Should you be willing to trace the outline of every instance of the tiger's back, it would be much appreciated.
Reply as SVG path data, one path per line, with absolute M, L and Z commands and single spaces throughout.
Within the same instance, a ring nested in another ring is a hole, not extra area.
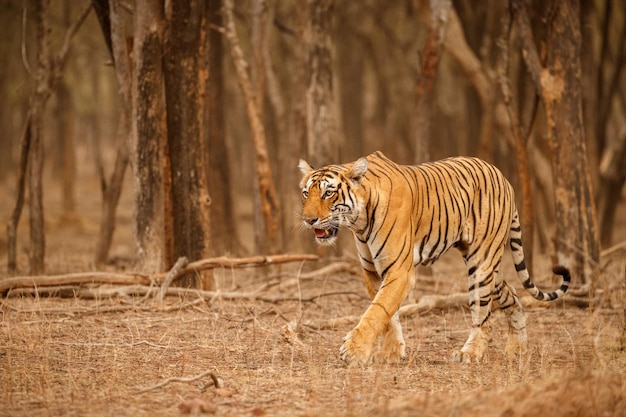
M 378 151 L 368 157 L 368 172 L 365 176 L 364 187 L 374 187 L 378 193 L 389 193 L 390 208 L 396 212 L 391 215 L 412 215 L 413 246 L 413 265 L 432 263 L 453 246 L 472 257 L 484 255 L 479 251 L 474 253 L 466 253 L 472 247 L 483 248 L 483 240 L 505 239 L 508 232 L 507 226 L 511 223 L 515 207 L 513 187 L 497 168 L 477 158 L 465 157 L 455 157 L 416 166 L 397 165 Z M 410 201 L 410 208 L 399 210 L 394 203 L 403 205 Z M 493 221 L 496 212 L 501 222 Z M 368 213 L 369 218 L 375 217 L 373 213 Z
M 505 245 L 510 242 L 516 269 L 525 287 L 536 298 L 546 300 L 559 298 L 568 288 L 569 272 L 560 266 L 554 270 L 564 278 L 560 289 L 547 295 L 534 286 L 525 267 L 518 214 L 515 205 L 513 187 L 496 167 L 477 158 L 457 157 L 415 166 L 399 165 L 377 152 L 350 164 L 334 165 L 315 170 L 303 161 L 300 166 L 303 173 L 303 219 L 306 226 L 314 229 L 318 242 L 332 241 L 341 226 L 353 231 L 366 285 L 372 302 L 356 327 L 346 337 L 340 351 L 345 361 L 367 362 L 378 334 L 383 336 L 383 350 L 390 359 L 397 360 L 405 355 L 405 345 L 396 311 L 413 285 L 416 265 L 432 263 L 451 247 L 456 247 L 464 257 L 468 270 L 470 307 L 473 326 L 464 348 L 453 353 L 453 360 L 466 362 L 481 359 L 487 346 L 490 328 L 488 320 L 492 311 L 499 308 L 506 313 L 509 323 L 508 354 L 526 350 L 525 321 L 520 303 L 513 288 L 502 279 L 499 272 Z

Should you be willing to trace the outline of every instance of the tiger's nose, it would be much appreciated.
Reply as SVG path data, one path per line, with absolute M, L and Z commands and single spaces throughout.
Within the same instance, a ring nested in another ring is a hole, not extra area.
M 318 218 L 306 217 L 308 218 L 304 218 L 304 221 L 310 225 L 312 225 L 317 222 Z

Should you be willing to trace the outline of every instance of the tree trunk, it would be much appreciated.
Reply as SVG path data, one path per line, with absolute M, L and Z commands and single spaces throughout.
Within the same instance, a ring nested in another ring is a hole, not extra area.
M 307 136 L 308 160 L 315 167 L 338 162 L 339 154 L 340 133 L 338 127 L 338 107 L 335 100 L 333 84 L 334 79 L 333 70 L 333 45 L 331 37 L 332 20 L 334 4 L 333 0 L 306 0 L 307 19 L 305 30 L 305 47 L 308 55 L 307 114 Z
M 167 129 L 165 121 L 165 100 L 163 86 L 162 55 L 163 10 L 161 0 L 141 0 L 136 2 L 134 47 L 133 51 L 135 66 L 132 76 L 132 106 L 133 110 L 130 152 L 134 176 L 135 200 L 134 214 L 135 238 L 137 246 L 138 266 L 142 272 L 150 273 L 165 269 L 168 251 L 164 235 L 165 225 L 164 212 L 165 178 L 163 162 L 166 157 L 164 150 L 167 138 Z
M 206 107 L 208 127 L 207 144 L 208 155 L 207 178 L 208 189 L 211 193 L 211 207 L 210 211 L 211 219 L 211 247 L 209 248 L 214 255 L 233 252 L 238 253 L 240 248 L 236 233 L 231 198 L 231 182 L 229 170 L 229 155 L 225 137 L 224 99 L 223 54 L 222 34 L 216 29 L 222 27 L 222 0 L 210 0 L 208 4 L 208 20 L 209 24 L 208 35 L 209 50 L 208 67 L 207 103 Z
M 73 109 L 72 100 L 67 85 L 62 81 L 57 88 L 57 111 L 58 135 L 60 156 L 62 204 L 63 211 L 62 216 L 62 222 L 72 223 L 77 220 L 75 190 L 76 167 L 73 128 Z
M 205 2 L 200 0 L 174 0 L 168 13 L 167 26 L 165 41 L 165 91 L 167 107 L 167 127 L 168 147 L 171 164 L 171 197 L 173 214 L 174 250 L 174 258 L 185 256 L 192 261 L 210 256 L 210 199 L 206 178 L 207 154 L 205 146 L 206 140 L 205 101 L 206 97 L 208 53 L 207 48 L 207 26 Z M 182 285 L 210 290 L 216 288 L 211 272 L 204 272 L 198 275 L 189 275 L 182 280 Z
M 233 6 L 231 0 L 224 0 L 225 32 L 230 45 L 230 52 L 237 74 L 238 82 L 244 98 L 251 127 L 256 157 L 256 169 L 258 185 L 260 193 L 267 247 L 267 251 L 271 253 L 275 252 L 281 247 L 280 220 L 280 207 L 273 180 L 264 127 L 256 106 L 256 101 L 249 77 L 246 70 L 247 65 L 240 47 L 233 16 Z
M 312 252 L 316 246 L 312 239 L 307 238 L 300 227 L 301 219 L 297 214 L 302 203 L 298 185 L 299 171 L 297 167 L 299 159 L 306 156 L 307 122 L 306 96 L 307 90 L 307 54 L 303 47 L 295 48 L 294 69 L 291 73 L 290 81 L 293 88 L 293 94 L 291 110 L 287 112 L 288 123 L 286 136 L 288 145 L 284 144 L 278 148 L 279 158 L 281 162 L 281 172 L 288 173 L 278 177 L 280 190 L 281 206 L 287 208 L 283 217 L 283 235 L 285 246 L 297 251 Z M 306 14 L 305 8 L 300 8 L 297 13 L 298 25 L 297 37 L 296 41 L 298 45 L 304 45 Z
M 422 163 L 430 160 L 430 145 L 432 138 L 431 122 L 434 116 L 433 109 L 435 105 L 435 93 L 436 73 L 442 48 L 441 49 L 451 3 L 449 0 L 430 0 L 430 28 L 421 54 L 420 71 L 416 91 L 416 114 L 415 147 L 416 151 L 415 162 Z
M 36 19 L 37 41 L 37 58 L 38 62 L 35 91 L 31 103 L 31 125 L 30 129 L 31 141 L 28 181 L 29 186 L 30 242 L 29 262 L 31 274 L 36 275 L 44 272 L 45 244 L 42 176 L 44 157 L 44 117 L 45 103 L 50 95 L 51 59 L 50 61 L 49 43 L 48 8 L 49 0 L 36 1 L 34 14 Z
M 548 38 L 547 68 L 541 71 L 542 100 L 546 111 L 549 139 L 553 147 L 553 171 L 555 179 L 555 195 L 557 224 L 556 241 L 558 262 L 568 267 L 574 277 L 580 277 L 583 282 L 592 282 L 596 275 L 599 258 L 598 232 L 595 203 L 590 181 L 582 115 L 580 46 L 581 48 L 580 22 L 579 18 L 580 6 L 577 0 L 563 2 L 559 2 Z
M 599 240 L 595 206 L 589 172 L 582 116 L 581 77 L 581 65 L 580 58 L 581 38 L 579 14 L 581 9 L 578 1 L 557 2 L 548 32 L 546 68 L 542 68 L 538 53 L 533 41 L 533 36 L 524 2 L 520 0 L 512 0 L 511 5 L 515 20 L 520 30 L 525 63 L 545 109 L 549 141 L 551 145 L 556 218 L 556 244 L 558 263 L 567 266 L 574 277 L 580 277 L 582 283 L 588 282 L 592 283 L 596 275 L 599 258 Z
M 128 151 L 130 142 L 132 109 L 132 74 L 129 48 L 120 8 L 119 0 L 92 0 L 103 33 L 114 63 L 121 107 L 119 114 L 116 143 L 116 155 L 113 171 L 108 182 L 102 176 L 102 210 L 99 231 L 95 251 L 95 265 L 101 265 L 106 263 L 115 229 L 115 215 L 122 189 L 123 180 L 128 163 L 129 155 Z
M 533 269 L 534 247 L 534 215 L 533 200 L 531 186 L 531 176 L 529 167 L 528 144 L 528 138 L 523 135 L 521 125 L 516 111 L 512 102 L 512 92 L 509 74 L 509 66 L 510 62 L 509 55 L 509 49 L 511 29 L 511 19 L 507 19 L 504 32 L 509 34 L 509 38 L 502 46 L 502 52 L 500 74 L 500 85 L 510 124 L 510 130 L 514 145 L 514 152 L 517 165 L 517 170 L 520 186 L 521 205 L 519 209 L 523 234 L 526 238 L 524 239 L 524 244 L 526 263 L 529 272 L 532 276 Z M 528 55 L 528 51 L 522 50 L 523 55 Z
M 613 145 L 606 146 L 600 165 L 599 171 L 600 175 L 598 206 L 598 210 L 600 233 L 602 247 L 609 247 L 612 243 L 616 211 L 621 199 L 621 191 L 626 181 L 626 128 L 623 128 L 618 139 Z

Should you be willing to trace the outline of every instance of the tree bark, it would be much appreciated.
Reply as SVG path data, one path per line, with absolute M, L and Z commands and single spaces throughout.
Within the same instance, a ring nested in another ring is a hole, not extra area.
M 225 24 L 225 33 L 230 45 L 230 52 L 237 74 L 238 82 L 246 103 L 248 116 L 251 127 L 256 157 L 256 166 L 258 186 L 259 187 L 264 221 L 264 228 L 266 235 L 267 251 L 274 254 L 281 246 L 280 237 L 280 205 L 276 194 L 268 152 L 265 130 L 256 105 L 256 99 L 246 69 L 247 65 L 240 47 L 233 16 L 233 6 L 231 0 L 224 0 Z
M 165 193 L 164 186 L 165 182 L 163 162 L 166 157 L 165 148 L 167 137 L 167 130 L 165 118 L 165 99 L 164 95 L 162 61 L 163 13 L 161 0 L 141 0 L 136 3 L 135 18 L 134 47 L 133 51 L 135 66 L 132 76 L 132 130 L 129 149 L 133 167 L 135 195 L 134 210 L 135 239 L 137 247 L 138 267 L 143 272 L 150 273 L 165 269 L 168 251 L 165 238 L 164 199 Z
M 531 186 L 531 176 L 529 167 L 528 146 L 528 138 L 523 136 L 520 122 L 512 102 L 512 95 L 509 74 L 509 49 L 511 29 L 511 19 L 506 19 L 505 30 L 509 37 L 502 47 L 502 54 L 500 74 L 500 85 L 503 97 L 506 107 L 510 124 L 510 129 L 513 139 L 516 162 L 517 162 L 517 171 L 520 184 L 522 205 L 520 212 L 522 231 L 525 232 L 524 247 L 527 268 L 532 277 L 534 252 L 534 215 L 533 200 Z M 526 55 L 526 51 L 521 52 Z
M 315 167 L 338 162 L 340 137 L 338 125 L 339 118 L 335 95 L 333 67 L 333 45 L 331 36 L 332 20 L 334 5 L 334 0 L 306 0 L 307 18 L 304 37 L 308 63 L 307 104 L 307 137 L 308 159 Z
M 580 46 L 581 38 L 579 14 L 580 6 L 578 1 L 557 2 L 548 32 L 546 68 L 542 67 L 534 45 L 528 17 L 523 0 L 511 0 L 512 9 L 521 34 L 525 63 L 545 108 L 549 142 L 552 148 L 552 162 L 555 187 L 556 235 L 557 262 L 568 267 L 574 277 L 580 277 L 582 283 L 592 282 L 598 273 L 599 243 L 596 210 L 589 173 L 582 115 Z
M 57 88 L 57 112 L 58 134 L 60 156 L 62 204 L 63 211 L 62 216 L 62 222 L 72 223 L 77 220 L 75 189 L 76 167 L 74 139 L 73 116 L 74 109 L 68 86 L 62 81 Z
M 432 111 L 435 106 L 435 89 L 437 68 L 441 54 L 444 36 L 451 4 L 450 0 L 430 0 L 430 26 L 421 55 L 420 70 L 416 90 L 416 116 L 415 147 L 416 151 L 415 162 L 419 164 L 430 160 L 430 145 L 432 138 L 431 122 L 434 116 Z
M 612 244 L 615 218 L 616 212 L 621 199 L 621 192 L 626 181 L 626 128 L 623 129 L 614 145 L 606 146 L 601 161 L 599 170 L 600 176 L 598 208 L 600 235 L 602 247 L 608 247 Z
M 211 193 L 211 207 L 210 211 L 211 219 L 211 251 L 214 255 L 224 253 L 238 253 L 240 249 L 235 227 L 231 197 L 231 181 L 229 169 L 229 154 L 225 136 L 224 101 L 223 50 L 222 35 L 219 30 L 222 26 L 222 0 L 210 0 L 208 4 L 208 41 L 209 45 L 207 99 L 206 107 L 208 127 L 207 146 L 208 153 L 207 180 L 208 188 Z
M 37 62 L 38 60 L 35 91 L 31 103 L 31 109 L 32 115 L 30 119 L 32 124 L 30 129 L 31 141 L 28 176 L 29 180 L 29 207 L 30 243 L 29 262 L 31 274 L 41 274 L 44 270 L 45 244 L 42 176 L 44 157 L 44 145 L 43 141 L 44 127 L 44 117 L 45 103 L 51 94 L 50 86 L 52 66 L 49 49 L 49 31 L 48 14 L 49 0 L 40 0 L 35 3 L 35 13 L 37 36 Z
M 210 256 L 210 199 L 206 176 L 207 167 L 205 104 L 208 74 L 207 25 L 205 2 L 201 0 L 173 0 L 167 16 L 167 27 L 165 39 L 165 91 L 167 107 L 167 140 L 171 166 L 171 199 L 173 212 L 174 252 L 174 259 L 185 256 L 192 261 Z M 211 272 L 205 272 L 199 275 L 191 274 L 182 280 L 182 285 L 208 290 L 216 288 Z

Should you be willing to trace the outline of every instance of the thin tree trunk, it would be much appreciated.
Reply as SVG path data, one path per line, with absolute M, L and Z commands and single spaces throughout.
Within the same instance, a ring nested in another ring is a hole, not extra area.
M 231 198 L 231 181 L 229 169 L 229 154 L 225 136 L 224 101 L 223 50 L 222 35 L 219 30 L 222 26 L 222 0 L 212 0 L 207 3 L 209 24 L 208 35 L 209 48 L 207 97 L 206 107 L 208 128 L 207 145 L 208 154 L 207 179 L 208 188 L 211 193 L 211 252 L 215 255 L 240 251 L 240 245 L 237 238 Z
M 231 0 L 224 0 L 225 24 L 225 33 L 230 45 L 230 51 L 237 74 L 238 82 L 246 103 L 248 115 L 251 127 L 256 155 L 256 166 L 258 186 L 260 191 L 261 203 L 265 225 L 267 244 L 269 253 L 275 252 L 281 247 L 280 238 L 280 205 L 276 193 L 270 164 L 264 127 L 256 106 L 256 101 L 246 69 L 247 65 L 240 47 L 233 16 L 233 6 Z
M 27 115 L 25 126 L 21 139 L 21 146 L 20 157 L 18 165 L 17 182 L 16 190 L 17 190 L 16 202 L 14 208 L 7 224 L 8 270 L 11 275 L 17 271 L 17 228 L 23 207 L 26 181 L 31 142 L 31 115 L 30 110 Z
M 51 64 L 49 46 L 48 8 L 49 0 L 36 1 L 34 13 L 37 24 L 37 59 L 38 63 L 36 80 L 35 93 L 32 97 L 31 106 L 30 129 L 31 141 L 28 176 L 29 180 L 29 202 L 30 248 L 29 257 L 30 273 L 34 275 L 44 273 L 45 244 L 42 176 L 44 157 L 44 145 L 43 140 L 45 103 L 49 97 L 50 91 Z
M 526 238 L 524 240 L 524 251 L 529 272 L 532 277 L 534 250 L 534 217 L 533 198 L 531 188 L 531 178 L 529 166 L 528 147 L 527 149 L 528 138 L 524 137 L 522 131 L 520 122 L 512 102 L 512 95 L 509 76 L 509 48 L 511 29 L 511 22 L 508 18 L 505 25 L 505 32 L 509 37 L 506 42 L 502 47 L 502 67 L 500 75 L 500 86 L 507 110 L 514 147 L 518 175 L 521 191 L 521 199 L 522 203 L 520 213 L 522 229 Z M 524 55 L 528 51 L 523 51 Z
M 102 176 L 102 210 L 99 231 L 95 251 L 95 264 L 100 265 L 106 263 L 115 229 L 115 215 L 122 189 L 122 185 L 129 158 L 128 149 L 131 130 L 132 102 L 131 87 L 132 81 L 130 55 L 125 29 L 118 0 L 93 0 L 94 7 L 114 63 L 120 101 L 122 105 L 119 114 L 116 143 L 116 155 L 113 171 L 108 182 Z
M 339 157 L 340 132 L 338 127 L 339 111 L 335 98 L 333 69 L 333 44 L 330 36 L 331 32 L 334 0 L 306 0 L 307 19 L 306 23 L 305 36 L 308 66 L 307 105 L 307 136 L 308 160 L 315 166 L 319 166 L 337 162 Z
M 598 206 L 598 210 L 600 233 L 602 247 L 609 247 L 612 243 L 614 224 L 617 207 L 621 199 L 621 192 L 626 181 L 626 128 L 624 128 L 620 134 L 619 138 L 613 146 L 606 146 L 600 165 L 600 178 Z
M 449 0 L 430 0 L 430 28 L 421 54 L 420 71 L 416 91 L 416 126 L 415 147 L 416 151 L 415 162 L 422 163 L 430 160 L 430 145 L 432 138 L 431 122 L 434 116 L 432 111 L 435 106 L 435 89 L 437 68 L 441 54 L 444 35 L 451 3 Z
M 17 239 L 17 228 L 23 207 L 24 189 L 27 179 L 29 184 L 30 222 L 30 250 L 29 257 L 30 273 L 35 274 L 44 272 L 45 246 L 42 175 L 44 158 L 43 127 L 45 104 L 61 79 L 69 50 L 71 40 L 86 18 L 91 8 L 91 4 L 87 5 L 81 12 L 78 18 L 67 30 L 60 50 L 53 60 L 49 50 L 49 29 L 47 19 L 49 0 L 39 0 L 34 3 L 34 11 L 37 35 L 37 58 L 38 64 L 35 89 L 31 97 L 23 135 L 18 175 L 18 193 L 14 209 L 7 225 L 8 268 L 11 273 L 17 269 L 16 253 Z

